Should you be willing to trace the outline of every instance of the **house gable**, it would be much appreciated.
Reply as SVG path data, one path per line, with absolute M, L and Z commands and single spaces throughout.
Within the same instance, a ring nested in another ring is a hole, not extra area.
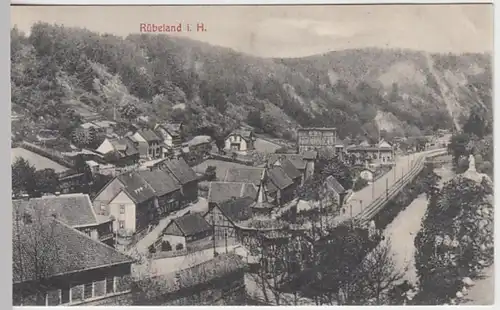
M 164 230 L 163 233 L 165 235 L 184 236 L 184 234 L 180 229 L 173 219 Z
M 106 154 L 115 150 L 114 146 L 113 145 L 107 137 L 96 150 L 98 152 L 101 154 Z
M 115 178 L 109 182 L 97 195 L 93 201 L 94 209 L 98 214 L 103 212 L 101 207 L 106 205 L 110 203 L 112 199 L 116 197 L 125 186 L 118 178 Z
M 138 132 L 134 133 L 132 137 L 135 141 L 144 143 L 148 143 L 147 142 L 144 138 L 140 133 L 141 132 Z

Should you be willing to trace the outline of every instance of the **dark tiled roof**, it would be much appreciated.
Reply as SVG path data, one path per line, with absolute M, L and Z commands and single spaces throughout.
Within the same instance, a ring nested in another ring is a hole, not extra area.
M 306 161 L 304 161 L 304 159 L 303 155 L 299 154 L 271 154 L 268 163 L 273 164 L 277 161 L 282 157 L 284 157 L 290 161 L 295 167 L 295 168 L 299 170 L 303 170 L 306 169 L 306 165 L 307 165 Z
M 96 225 L 100 222 L 95 213 L 89 196 L 85 194 L 78 193 L 74 194 L 68 194 L 57 196 L 47 196 L 39 198 L 33 198 L 28 201 L 27 205 L 30 209 L 41 212 L 47 216 L 56 215 L 59 220 L 72 227 L 76 227 Z
M 151 187 L 153 189 L 157 196 L 162 196 L 180 189 L 180 185 L 168 172 L 161 170 L 154 170 L 152 171 L 140 171 L 139 174 Z
M 198 177 L 191 167 L 186 163 L 184 159 L 170 159 L 163 161 L 167 168 L 179 182 L 183 185 L 198 179 Z
M 149 129 L 142 129 L 144 130 L 140 130 L 139 133 L 147 142 L 152 142 L 161 141 L 161 138 L 153 131 Z
M 328 176 L 325 181 L 327 185 L 330 189 L 335 191 L 336 193 L 341 194 L 345 192 L 345 190 L 343 186 L 332 176 Z
M 134 262 L 132 258 L 120 253 L 111 247 L 92 239 L 86 235 L 51 217 L 37 216 L 33 214 L 31 223 L 25 223 L 21 220 L 14 222 L 12 238 L 13 252 L 13 283 L 19 283 L 38 279 L 42 276 L 48 278 L 58 275 L 105 267 L 112 265 L 129 263 Z M 39 274 L 42 269 L 44 274 Z
M 172 135 L 180 135 L 181 127 L 182 124 L 178 123 L 167 123 L 160 125 Z
M 284 170 L 280 167 L 275 167 L 273 168 L 268 170 L 269 179 L 276 187 L 280 189 L 284 189 L 292 185 L 293 184 L 293 180 L 287 176 Z
M 133 141 L 131 141 L 129 137 L 124 137 L 126 138 L 116 139 L 110 139 L 110 142 L 118 153 L 124 157 L 126 157 L 138 154 L 139 152 L 135 145 Z
M 305 151 L 303 154 L 303 158 L 307 160 L 312 160 L 316 159 L 318 155 L 317 151 Z
M 126 193 L 133 199 L 135 203 L 141 203 L 150 199 L 154 197 L 155 193 L 149 184 L 147 184 L 143 178 L 138 174 L 140 173 L 133 171 L 135 172 L 128 172 L 124 174 L 117 176 L 118 180 L 124 185 Z
M 248 197 L 254 200 L 257 198 L 257 188 L 253 184 L 249 183 L 225 182 L 210 182 L 209 186 L 208 197 L 209 202 L 219 203 L 233 198 Z
M 251 139 L 252 135 L 252 132 L 249 130 L 238 129 L 233 131 L 229 134 L 229 136 L 234 135 L 239 135 L 246 140 L 247 140 Z
M 254 203 L 254 199 L 247 197 L 243 197 L 241 198 L 227 200 L 218 204 L 219 208 L 224 215 L 233 222 L 237 222 L 246 220 L 252 217 L 252 209 L 251 207 Z
M 191 236 L 199 233 L 208 231 L 212 229 L 208 222 L 198 213 L 191 213 L 175 219 L 173 221 L 179 228 L 184 236 Z
M 292 180 L 298 178 L 302 176 L 301 172 L 294 166 L 290 160 L 286 159 L 280 161 L 281 165 L 287 176 L 291 178 Z
M 231 168 L 227 170 L 224 180 L 226 182 L 232 182 L 251 183 L 257 185 L 259 185 L 263 176 L 265 169 L 261 168 L 249 167 L 248 168 L 244 167 L 237 167 L 235 168 Z

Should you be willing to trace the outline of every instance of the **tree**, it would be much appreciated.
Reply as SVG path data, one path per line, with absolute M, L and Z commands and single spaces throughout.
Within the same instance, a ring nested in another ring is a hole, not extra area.
M 262 130 L 263 126 L 261 114 L 261 112 L 257 110 L 256 110 L 248 113 L 247 120 L 248 125 L 249 125 L 259 130 Z
M 469 135 L 464 133 L 460 133 L 460 134 L 453 135 L 448 146 L 448 150 L 451 154 L 453 158 L 455 166 L 459 165 L 458 164 L 459 159 L 463 156 L 467 156 L 469 155 L 467 147 L 468 143 L 469 143 L 470 137 Z
M 482 138 L 487 134 L 491 132 L 491 127 L 488 122 L 482 114 L 477 108 L 473 108 L 471 113 L 463 128 L 463 132 L 466 134 L 472 134 L 480 138 Z
M 135 120 L 139 116 L 141 112 L 137 106 L 133 103 L 129 102 L 122 106 L 119 110 L 119 113 L 120 111 L 122 117 L 124 118 L 130 123 Z
M 47 217 L 43 210 L 23 210 L 20 208 L 14 210 L 15 216 L 12 239 L 13 245 L 13 272 L 15 280 L 22 284 L 14 286 L 13 295 L 13 301 L 14 305 L 46 305 L 46 295 L 50 286 L 49 277 L 58 271 L 54 268 L 61 264 L 60 249 L 57 240 L 60 236 L 56 221 L 52 217 Z M 26 283 L 32 284 L 27 286 Z
M 358 177 L 355 182 L 353 188 L 354 191 L 358 191 L 368 186 L 368 181 L 360 177 Z
M 359 267 L 371 246 L 367 234 L 360 229 L 347 226 L 338 226 L 331 230 L 327 236 L 322 238 L 314 244 L 314 249 L 310 264 L 312 269 L 307 272 L 312 278 L 304 282 L 303 289 L 310 293 L 321 304 L 328 304 L 332 305 L 335 300 L 338 304 L 351 303 L 349 293 L 352 289 L 353 281 L 353 275 Z
M 438 194 L 431 197 L 422 227 L 415 240 L 415 264 L 420 280 L 420 299 L 430 304 L 439 304 L 448 303 L 450 299 L 455 297 L 455 293 L 462 288 L 461 281 L 463 277 L 475 275 L 484 266 L 492 263 L 494 247 L 493 242 L 493 207 L 490 186 L 459 176 L 444 185 L 443 189 Z
M 80 187 L 84 194 L 85 193 L 90 194 L 91 192 L 91 186 L 93 182 L 93 177 L 92 172 L 82 155 L 78 155 L 75 159 L 74 168 L 75 169 L 77 173 L 81 173 L 82 175 Z
M 328 159 L 323 156 L 320 157 L 315 165 L 315 173 L 322 177 L 321 178 L 325 179 L 329 176 L 332 176 L 347 190 L 352 188 L 353 181 L 353 177 L 351 172 L 344 162 L 343 162 L 337 157 L 330 159 Z
M 379 305 L 387 304 L 390 290 L 402 279 L 407 268 L 400 270 L 393 258 L 390 239 L 386 239 L 379 244 L 375 249 L 368 254 L 353 275 L 354 280 L 354 284 L 350 286 L 351 291 L 349 292 L 348 301 L 355 304 L 362 304 L 367 303 Z
M 208 166 L 205 171 L 205 175 L 207 179 L 207 181 L 214 181 L 216 178 L 216 167 L 214 166 Z
M 30 196 L 34 194 L 36 190 L 36 186 L 35 175 L 36 168 L 23 158 L 19 156 L 15 161 L 11 167 L 12 169 L 12 190 L 14 195 L 18 195 L 26 192 Z
M 59 180 L 58 176 L 53 169 L 46 169 L 42 170 L 35 171 L 35 178 L 36 188 L 39 193 L 54 193 L 58 191 L 59 185 Z

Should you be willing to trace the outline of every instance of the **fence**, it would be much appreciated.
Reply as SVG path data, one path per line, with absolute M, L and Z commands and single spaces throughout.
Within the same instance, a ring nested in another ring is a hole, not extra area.
M 393 198 L 403 188 L 419 174 L 422 170 L 424 168 L 426 159 L 442 155 L 446 153 L 446 149 L 439 149 L 430 152 L 418 158 L 415 164 L 408 173 L 398 180 L 388 191 L 385 195 L 383 194 L 374 200 L 368 207 L 355 217 L 354 221 L 360 224 L 365 224 L 375 216 L 384 206 L 387 201 Z

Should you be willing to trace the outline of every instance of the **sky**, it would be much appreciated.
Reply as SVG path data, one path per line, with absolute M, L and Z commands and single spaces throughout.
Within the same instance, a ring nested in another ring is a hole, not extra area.
M 11 25 L 17 27 L 27 33 L 33 23 L 40 21 L 74 27 L 83 27 L 93 31 L 125 36 L 131 33 L 140 33 L 140 23 L 161 24 L 183 24 L 186 31 L 186 24 L 191 24 L 193 30 L 198 22 L 203 24 L 207 31 L 201 32 L 195 30 L 168 35 L 180 35 L 261 57 L 299 57 L 325 53 L 329 51 L 354 48 L 375 47 L 404 48 L 438 53 L 493 52 L 493 4 L 473 4 L 465 5 L 453 4 L 451 5 L 336 5 L 306 6 L 98 6 L 11 6 Z

